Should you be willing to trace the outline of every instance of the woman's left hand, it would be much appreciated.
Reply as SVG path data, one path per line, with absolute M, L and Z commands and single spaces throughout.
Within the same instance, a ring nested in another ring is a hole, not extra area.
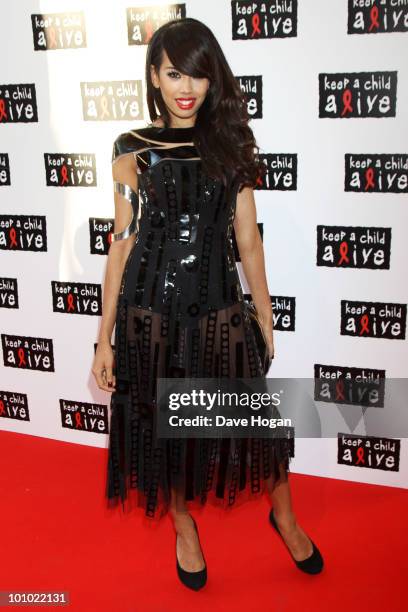
M 260 321 L 266 340 L 269 353 L 269 356 L 272 360 L 274 357 L 274 347 L 273 330 L 272 321 L 271 323 L 267 323 L 263 321 L 261 317 L 260 316 Z
M 267 344 L 269 353 L 269 358 L 272 359 L 274 358 L 274 347 L 273 336 L 271 336 L 271 341 L 270 339 L 269 341 L 267 337 Z

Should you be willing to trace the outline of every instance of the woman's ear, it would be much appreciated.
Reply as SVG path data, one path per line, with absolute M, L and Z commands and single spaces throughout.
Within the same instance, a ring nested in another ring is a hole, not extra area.
M 150 66 L 150 70 L 152 83 L 155 88 L 159 88 L 159 81 L 158 77 L 156 73 L 155 67 L 153 64 Z

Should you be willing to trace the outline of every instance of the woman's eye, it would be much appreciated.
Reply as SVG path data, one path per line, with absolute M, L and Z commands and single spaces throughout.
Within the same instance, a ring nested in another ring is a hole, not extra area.
M 175 71 L 171 71 L 166 74 L 172 78 L 177 78 L 179 75 L 179 73 Z

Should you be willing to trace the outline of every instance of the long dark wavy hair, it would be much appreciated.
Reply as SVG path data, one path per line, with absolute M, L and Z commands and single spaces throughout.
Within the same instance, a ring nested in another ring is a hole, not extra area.
M 252 131 L 248 124 L 247 98 L 240 88 L 217 40 L 209 28 L 202 22 L 193 18 L 168 21 L 155 32 L 149 42 L 146 58 L 147 103 L 151 121 L 158 119 L 157 107 L 166 127 L 170 125 L 170 117 L 159 88 L 153 86 L 150 70 L 152 64 L 158 72 L 161 65 L 164 49 L 175 68 L 180 72 L 195 78 L 209 78 L 210 84 L 206 97 L 197 114 L 194 133 L 194 142 L 201 156 L 204 171 L 211 177 L 220 179 L 225 185 L 229 179 L 239 179 L 240 190 L 246 185 L 254 187 L 257 181 L 265 173 L 265 166 L 259 159 L 259 150 Z

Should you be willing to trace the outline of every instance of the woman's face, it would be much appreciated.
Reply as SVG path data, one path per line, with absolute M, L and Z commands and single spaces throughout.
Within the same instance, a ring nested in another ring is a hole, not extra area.
M 209 79 L 205 78 L 195 78 L 184 74 L 175 69 L 169 59 L 166 52 L 164 51 L 161 65 L 157 74 L 153 65 L 151 68 L 151 76 L 154 87 L 160 88 L 162 96 L 170 115 L 172 126 L 177 127 L 189 126 L 194 125 L 197 113 L 200 107 L 204 101 L 210 84 Z

